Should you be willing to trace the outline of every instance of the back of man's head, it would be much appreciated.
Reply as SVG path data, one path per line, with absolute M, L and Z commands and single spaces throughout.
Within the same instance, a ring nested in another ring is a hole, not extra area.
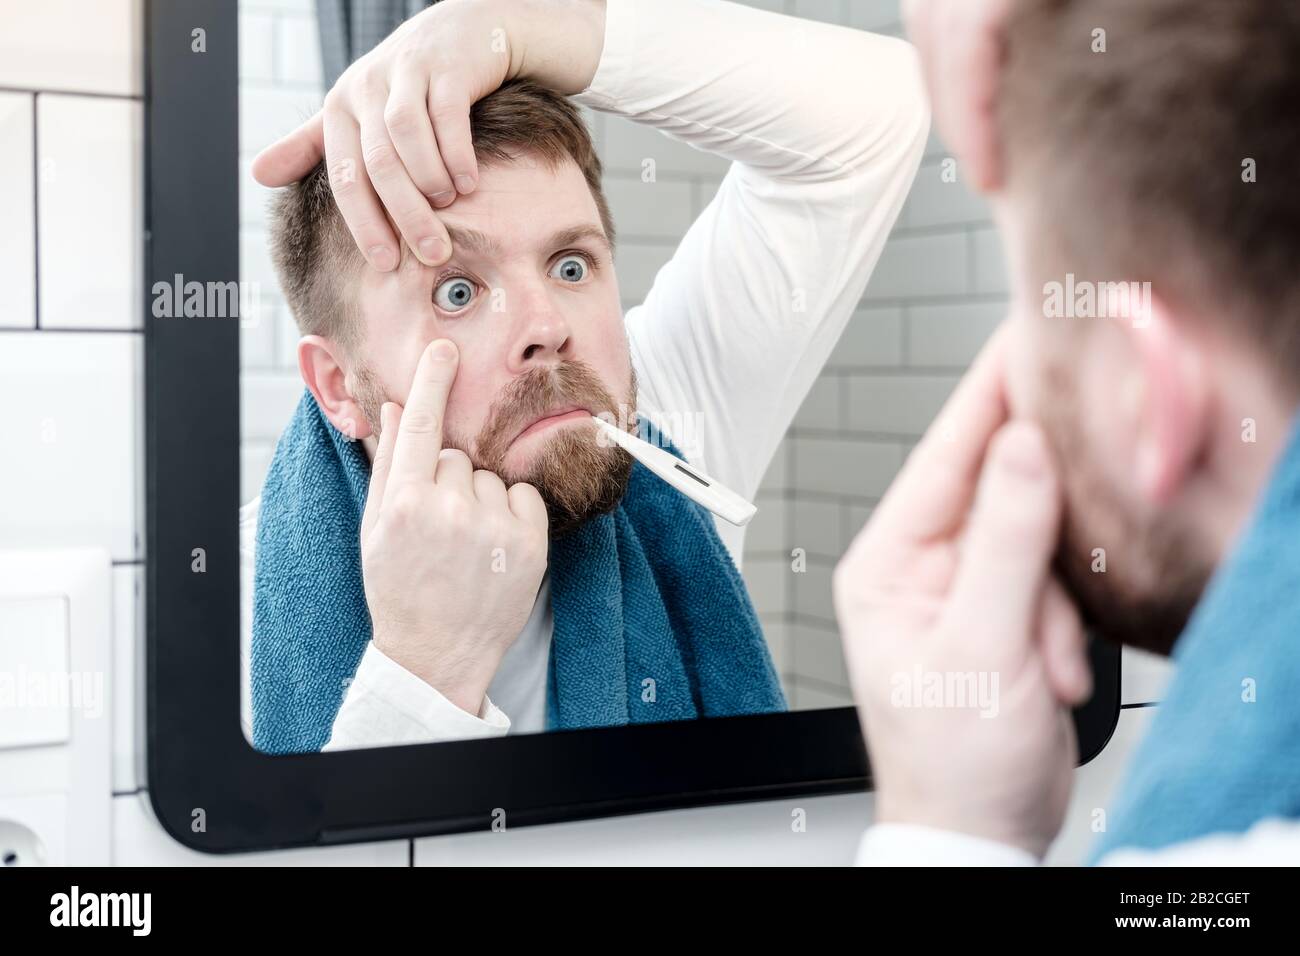
M 300 182 L 278 193 L 270 209 L 270 240 L 272 256 L 286 300 L 303 335 L 317 334 L 333 340 L 348 350 L 356 349 L 363 337 L 354 286 L 359 271 L 365 263 L 337 207 L 325 165 L 320 164 Z M 529 81 L 512 81 L 475 103 L 470 110 L 470 131 L 479 166 L 506 163 L 522 159 L 541 162 L 552 168 L 572 161 L 582 173 L 594 199 L 607 236 L 612 246 L 615 232 L 601 183 L 602 167 L 578 109 L 565 97 Z M 362 175 L 364 170 L 343 170 L 335 174 Z M 410 254 L 403 244 L 403 258 Z
M 1009 196 L 1026 220 L 1028 281 L 1059 281 L 1068 272 L 1097 281 L 1150 281 L 1159 297 L 1180 314 L 1233 323 L 1268 362 L 1282 391 L 1300 394 L 1300 193 L 1294 178 L 1300 155 L 1300 4 L 1286 0 L 1015 0 L 1007 29 L 1008 52 L 998 102 Z

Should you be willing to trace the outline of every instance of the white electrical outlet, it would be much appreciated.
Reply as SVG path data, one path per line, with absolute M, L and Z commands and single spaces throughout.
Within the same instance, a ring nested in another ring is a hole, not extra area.
M 16 798 L 0 798 L 0 867 L 60 866 L 67 864 L 67 803 L 63 794 L 42 794 Z
M 0 830 L 13 845 L 0 847 L 0 863 L 7 849 L 15 861 L 43 859 L 55 864 L 106 865 L 110 862 L 112 725 L 113 715 L 111 691 L 113 637 L 112 566 L 108 552 L 101 548 L 0 551 L 0 729 Z

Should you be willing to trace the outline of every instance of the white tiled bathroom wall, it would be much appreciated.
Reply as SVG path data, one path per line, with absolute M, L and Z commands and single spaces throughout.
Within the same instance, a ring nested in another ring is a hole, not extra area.
M 847 863 L 860 827 L 870 818 L 870 798 L 859 796 L 788 800 L 441 838 L 215 859 L 181 849 L 153 823 L 144 788 L 139 727 L 143 572 L 142 277 L 142 0 L 44 0 L 39 4 L 0 0 L 0 397 L 11 421 L 0 479 L 0 549 L 90 544 L 105 547 L 113 561 L 112 780 L 112 856 L 115 863 L 274 863 L 656 862 Z M 808 399 L 764 483 L 762 516 L 750 533 L 744 566 L 797 707 L 836 705 L 848 700 L 829 603 L 829 570 L 921 430 L 997 318 L 1006 298 L 997 241 L 982 204 L 936 175 L 944 148 L 934 139 L 901 221 L 854 320 Z M 596 118 L 596 135 L 609 168 L 608 190 L 624 239 L 618 266 L 628 304 L 638 300 L 685 225 L 713 194 L 723 170 L 716 161 L 622 122 Z M 311 0 L 241 0 L 242 91 L 265 107 L 241 115 L 241 152 L 247 153 L 310 113 L 320 94 L 316 63 L 291 37 L 311 26 Z M 255 488 L 297 382 L 291 375 L 291 323 L 270 294 L 269 313 L 244 335 L 246 487 Z M 1053 861 L 1077 861 L 1090 837 L 1089 810 L 1103 803 L 1150 710 L 1128 710 L 1104 755 L 1079 772 L 1074 805 Z M 897 0 L 769 0 L 762 7 L 897 33 Z M 252 189 L 243 195 L 245 278 L 260 278 L 264 294 L 274 288 L 256 218 L 261 199 Z M 1126 655 L 1125 703 L 1154 700 L 1165 672 Z M 657 157 L 660 181 L 651 204 L 633 174 L 646 154 Z M 5 773 L 11 756 L 0 750 L 0 797 L 23 783 Z M 790 570 L 790 549 L 806 548 L 810 571 L 799 577 Z M 789 815 L 796 805 L 808 812 L 808 832 L 792 834 Z

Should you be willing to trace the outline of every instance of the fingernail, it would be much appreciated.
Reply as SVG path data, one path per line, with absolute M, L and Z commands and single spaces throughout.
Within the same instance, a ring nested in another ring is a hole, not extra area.
M 395 265 L 394 257 L 391 248 L 384 246 L 374 246 L 369 251 L 369 258 L 372 266 L 380 271 L 390 271 Z
M 422 258 L 430 262 L 439 262 L 443 257 L 443 244 L 441 240 L 435 237 L 428 237 L 419 241 L 418 247 Z
M 456 351 L 454 344 L 445 338 L 432 343 L 432 354 L 433 358 L 441 361 L 447 361 L 455 357 Z
M 455 191 L 445 191 L 434 194 L 431 198 L 434 205 L 439 206 L 444 206 L 450 204 L 456 196 Z
M 462 174 L 455 177 L 455 185 L 458 191 L 462 194 L 466 194 L 472 192 L 476 185 L 472 177 L 466 174 Z

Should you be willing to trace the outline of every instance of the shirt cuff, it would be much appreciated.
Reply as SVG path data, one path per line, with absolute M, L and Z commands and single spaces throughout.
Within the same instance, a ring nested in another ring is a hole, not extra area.
M 865 832 L 860 842 L 855 865 L 860 866 L 1037 866 L 1038 860 L 1025 850 L 995 841 L 956 832 L 914 824 L 883 823 L 874 825 Z
M 627 83 L 626 75 L 630 52 L 635 53 L 636 20 L 633 0 L 607 0 L 605 18 L 605 30 L 600 60 L 588 88 L 572 97 L 576 102 L 593 109 L 618 112 L 619 92 Z
M 479 715 L 471 714 L 450 701 L 436 689 L 386 655 L 371 642 L 367 646 L 342 706 L 335 720 L 331 739 L 325 750 L 384 746 L 504 736 L 512 725 L 508 716 L 495 705 L 486 694 Z

